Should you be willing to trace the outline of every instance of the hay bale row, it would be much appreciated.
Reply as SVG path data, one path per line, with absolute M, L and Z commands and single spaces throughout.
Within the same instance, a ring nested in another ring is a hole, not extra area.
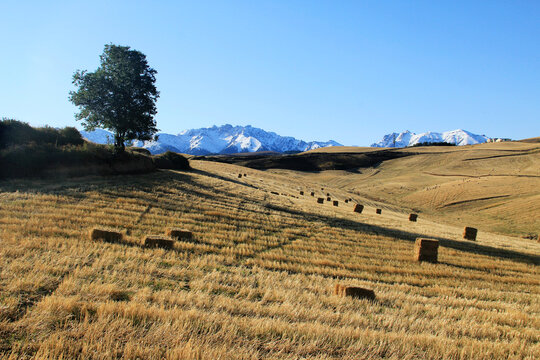
M 346 285 L 336 284 L 334 290 L 334 294 L 341 297 L 349 297 L 362 299 L 375 300 L 376 296 L 373 290 L 359 287 L 345 286 Z
M 414 257 L 415 261 L 424 261 L 428 262 L 437 263 L 438 261 L 438 253 L 439 241 L 434 239 L 421 238 L 417 238 L 415 242 L 414 253 Z
M 148 248 L 157 248 L 172 249 L 174 245 L 174 239 L 179 240 L 189 240 L 193 239 L 193 233 L 189 230 L 177 228 L 169 228 L 166 232 L 168 236 L 166 237 L 162 235 L 147 235 L 143 240 L 143 247 Z M 90 236 L 91 240 L 101 240 L 113 243 L 118 243 L 123 241 L 123 235 L 121 232 L 100 228 L 93 228 L 90 232 Z

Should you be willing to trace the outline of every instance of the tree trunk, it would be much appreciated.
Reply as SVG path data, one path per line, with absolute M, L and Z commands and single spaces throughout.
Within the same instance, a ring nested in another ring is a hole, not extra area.
M 114 146 L 115 148 L 115 152 L 120 153 L 124 152 L 125 151 L 124 136 L 121 134 L 117 134 L 119 133 L 115 134 L 115 142 Z

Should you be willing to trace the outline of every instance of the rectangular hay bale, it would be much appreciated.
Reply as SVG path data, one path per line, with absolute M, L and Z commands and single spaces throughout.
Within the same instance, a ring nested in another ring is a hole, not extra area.
M 339 201 L 335 200 L 333 202 L 333 206 L 337 206 L 336 207 L 339 205 Z
M 174 241 L 172 239 L 158 235 L 147 235 L 144 240 L 144 247 L 149 248 L 155 248 L 172 249 L 174 245 Z
M 173 238 L 184 239 L 192 239 L 193 235 L 191 231 L 185 229 L 175 228 L 169 228 L 167 231 L 167 235 Z
M 475 241 L 477 236 L 477 229 L 475 228 L 469 227 L 465 227 L 464 230 L 463 234 L 463 238 L 468 240 Z
M 378 208 L 377 210 L 376 208 L 376 214 L 382 214 L 382 209 Z
M 334 294 L 343 297 L 349 297 L 361 299 L 375 300 L 376 296 L 373 290 L 359 287 L 345 286 L 337 283 L 334 289 Z
M 364 206 L 359 204 L 356 204 L 353 211 L 358 213 L 362 213 L 362 212 L 364 208 Z
M 438 261 L 438 253 L 439 241 L 435 239 L 417 238 L 415 242 L 414 257 L 415 261 L 423 261 L 437 263 Z
M 119 232 L 101 228 L 93 228 L 90 233 L 90 238 L 93 240 L 101 240 L 114 243 L 114 242 L 118 242 L 122 241 L 123 237 L 123 234 Z
M 412 212 L 409 216 L 409 221 L 414 222 L 416 222 L 418 217 L 418 215 L 413 213 Z
M 322 204 L 324 203 L 324 199 L 322 198 L 318 198 L 317 201 L 317 203 Z

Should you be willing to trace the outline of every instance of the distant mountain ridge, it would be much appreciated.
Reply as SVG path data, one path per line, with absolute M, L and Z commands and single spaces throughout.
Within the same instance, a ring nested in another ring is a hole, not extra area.
M 421 143 L 446 142 L 460 146 L 463 145 L 472 145 L 487 142 L 490 138 L 483 135 L 479 135 L 460 129 L 449 131 L 440 133 L 436 132 L 428 132 L 417 134 L 407 131 L 399 133 L 393 133 L 385 135 L 382 140 L 371 145 L 371 147 L 406 147 Z
M 307 142 L 293 137 L 281 136 L 273 132 L 268 132 L 262 129 L 249 126 L 234 126 L 227 124 L 222 126 L 185 130 L 176 135 L 164 133 L 158 133 L 158 141 L 135 142 L 134 146 L 144 147 L 154 154 L 171 151 L 194 155 L 223 154 L 270 151 L 282 153 L 289 152 L 300 152 L 330 146 L 343 146 L 332 140 L 324 142 L 318 141 Z M 91 132 L 81 131 L 82 136 L 91 141 L 102 144 L 111 143 L 114 138 L 111 132 L 100 129 Z

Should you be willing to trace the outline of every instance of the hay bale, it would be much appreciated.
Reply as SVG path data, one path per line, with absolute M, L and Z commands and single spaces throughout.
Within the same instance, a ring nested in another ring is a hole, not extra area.
M 331 201 L 332 200 L 331 197 L 327 197 L 327 201 Z
M 247 177 L 247 174 L 245 173 L 242 175 L 245 177 Z
M 314 197 L 315 196 L 315 192 L 311 192 L 311 196 Z
M 364 206 L 359 204 L 356 204 L 353 211 L 358 213 L 362 213 L 362 212 L 364 208 Z
M 373 290 L 359 287 L 345 286 L 337 283 L 334 289 L 334 294 L 343 297 L 349 297 L 362 299 L 375 300 L 376 296 Z
M 242 178 L 242 174 L 238 174 L 238 178 Z
M 304 191 L 300 191 L 300 195 L 304 196 L 302 195 L 304 195 Z
M 350 201 L 347 199 L 345 199 L 345 203 L 348 203 Z
M 418 217 L 418 215 L 413 213 L 412 212 L 409 216 L 409 221 L 414 222 L 416 222 Z
M 278 195 L 279 195 L 279 193 L 274 191 L 271 191 L 271 194 Z
M 464 230 L 463 234 L 463 238 L 468 240 L 475 241 L 477 236 L 477 229 L 475 228 L 469 227 L 465 227 Z
M 185 229 L 175 228 L 169 228 L 167 231 L 167 235 L 173 238 L 182 239 L 192 239 L 193 235 L 191 231 Z
M 378 208 L 377 210 L 376 208 L 376 214 L 382 214 L 382 209 Z
M 333 201 L 333 206 L 336 206 L 336 208 L 339 204 L 340 203 L 336 200 Z
M 326 196 L 329 197 L 330 197 L 330 193 L 327 193 Z
M 318 198 L 317 201 L 317 203 L 322 204 L 324 203 L 324 198 Z
M 119 232 L 105 229 L 101 228 L 93 228 L 90 232 L 90 236 L 91 240 L 100 240 L 113 243 L 122 241 L 123 237 L 123 234 Z
M 174 241 L 172 239 L 158 235 L 147 235 L 144 240 L 144 247 L 149 248 L 155 248 L 172 249 L 174 245 Z
M 415 242 L 414 255 L 414 261 L 424 261 L 428 262 L 437 263 L 438 261 L 438 253 L 439 241 L 434 239 L 421 238 L 417 238 Z

